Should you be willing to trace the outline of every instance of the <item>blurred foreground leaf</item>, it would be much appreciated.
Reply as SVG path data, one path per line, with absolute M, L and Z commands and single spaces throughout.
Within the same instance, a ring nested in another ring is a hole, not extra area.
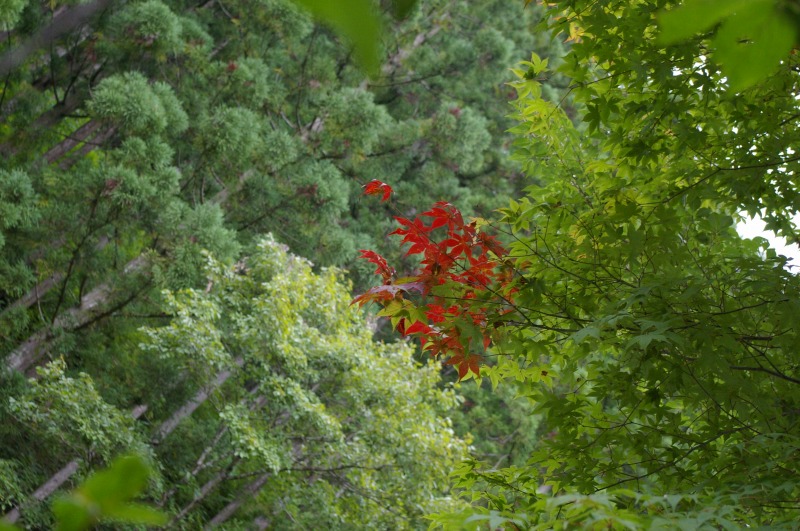
M 142 458 L 137 456 L 124 456 L 114 461 L 109 468 L 91 475 L 83 484 L 70 494 L 56 500 L 52 507 L 58 522 L 58 529 L 62 531 L 74 531 L 86 529 L 102 520 L 111 520 L 133 524 L 162 525 L 167 521 L 166 514 L 146 506 L 129 502 L 145 489 L 150 472 L 149 468 Z
M 298 4 L 305 8 L 321 21 L 330 26 L 342 37 L 348 41 L 353 47 L 356 58 L 369 75 L 373 77 L 378 74 L 381 63 L 381 48 L 379 39 L 383 29 L 383 25 L 375 4 L 370 0 L 344 0 L 333 2 L 326 0 L 295 0 Z
M 658 41 L 665 45 L 674 44 L 688 39 L 699 33 L 709 31 L 719 25 L 711 41 L 715 59 L 719 62 L 722 72 L 728 79 L 730 89 L 737 92 L 747 88 L 767 77 L 776 70 L 791 50 L 797 39 L 797 31 L 784 12 L 779 9 L 774 0 L 688 0 L 674 10 L 663 12 L 659 17 L 660 34 Z

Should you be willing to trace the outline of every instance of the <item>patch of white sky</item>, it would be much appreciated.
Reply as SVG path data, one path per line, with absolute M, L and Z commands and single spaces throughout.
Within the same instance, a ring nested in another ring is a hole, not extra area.
M 779 237 L 773 232 L 766 229 L 765 223 L 760 217 L 750 218 L 744 213 L 743 220 L 738 222 L 736 227 L 737 231 L 742 238 L 750 239 L 758 237 L 765 238 L 778 255 L 782 255 L 792 260 L 788 265 L 794 273 L 798 273 L 798 266 L 800 266 L 800 246 L 790 243 L 784 238 Z M 794 225 L 800 225 L 800 215 L 795 215 L 793 219 Z
M 777 236 L 774 231 L 768 230 L 764 221 L 758 215 L 750 217 L 746 212 L 740 212 L 741 219 L 737 222 L 736 229 L 740 236 L 745 239 L 762 238 L 766 239 L 771 247 L 779 255 L 785 256 L 792 261 L 787 266 L 796 273 L 800 272 L 800 245 L 788 242 L 785 238 Z M 706 67 L 705 56 L 700 55 L 698 62 L 694 64 L 694 69 Z M 795 226 L 800 226 L 800 213 L 793 215 L 792 221 Z M 674 66 L 673 71 L 674 76 L 684 75 L 684 71 Z M 796 153 L 790 146 L 783 155 L 790 156 Z M 793 98 L 800 103 L 800 94 L 796 94 Z M 733 126 L 732 131 L 736 135 L 739 129 Z M 768 169 L 766 174 L 773 174 L 774 170 Z M 778 167 L 776 172 L 780 172 L 786 168 Z M 749 150 L 756 151 L 757 147 L 753 145 Z M 724 84 L 727 80 L 723 77 L 719 80 Z M 691 78 L 688 83 L 693 86 Z
M 787 266 L 795 273 L 800 272 L 800 245 L 788 241 L 784 238 L 779 236 L 772 230 L 768 230 L 760 215 L 751 216 L 744 212 L 740 212 L 741 219 L 736 226 L 737 231 L 742 238 L 750 239 L 758 237 L 764 238 L 768 241 L 770 246 L 779 255 L 785 256 L 792 261 Z M 787 172 L 787 168 L 783 165 L 773 169 L 767 169 L 765 177 L 771 180 L 777 186 L 776 174 Z M 790 146 L 780 155 L 786 159 L 797 153 Z M 796 227 L 800 225 L 800 212 L 792 215 L 792 222 Z M 756 146 L 751 146 L 751 151 L 757 151 Z M 800 101 L 800 95 L 796 95 L 795 99 Z M 733 128 L 734 134 L 739 131 Z

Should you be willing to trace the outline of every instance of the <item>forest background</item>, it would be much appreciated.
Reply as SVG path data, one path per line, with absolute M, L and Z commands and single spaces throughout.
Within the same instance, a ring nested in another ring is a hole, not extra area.
M 361 198 L 361 185 L 378 176 L 394 183 L 408 213 L 434 198 L 450 198 L 466 210 L 486 214 L 507 203 L 526 181 L 507 155 L 507 66 L 550 42 L 533 31 L 538 12 L 502 2 L 420 4 L 403 22 L 389 22 L 382 72 L 369 81 L 347 46 L 290 1 L 193 3 L 148 1 L 3 5 L 2 107 L 2 234 L 0 343 L 3 350 L 1 503 L 7 517 L 28 528 L 50 527 L 49 498 L 124 451 L 145 454 L 156 474 L 146 497 L 175 516 L 172 525 L 191 529 L 206 524 L 248 525 L 262 517 L 270 527 L 418 527 L 423 514 L 450 507 L 448 474 L 464 455 L 471 428 L 485 430 L 478 447 L 496 461 L 525 447 L 536 427 L 510 390 L 466 402 L 477 418 L 483 406 L 494 412 L 477 424 L 457 410 L 461 401 L 432 366 L 418 367 L 407 344 L 372 342 L 374 327 L 350 311 L 348 281 L 362 291 L 372 284 L 371 269 L 358 261 L 358 248 L 375 248 L 399 260 L 402 253 L 386 240 L 392 221 L 388 207 Z
M 428 525 L 498 528 L 791 525 L 798 509 L 796 351 L 797 281 L 764 239 L 741 240 L 733 227 L 742 212 L 764 217 L 769 227 L 796 242 L 795 124 L 798 114 L 792 3 L 687 2 L 678 14 L 684 30 L 670 30 L 669 2 L 556 2 L 543 7 L 505 2 L 389 4 L 374 26 L 386 53 L 376 61 L 356 38 L 347 45 L 291 2 L 94 2 L 75 4 L 9 2 L 0 11 L 3 24 L 0 222 L 0 340 L 4 353 L 0 498 L 7 519 L 32 529 L 53 526 L 47 498 L 126 451 L 144 455 L 153 473 L 144 496 L 179 528 L 416 528 Z M 379 302 L 396 329 L 426 339 L 449 365 L 419 364 L 409 342 L 391 340 L 390 328 L 351 310 L 349 284 Z M 402 274 L 412 274 L 423 253 L 421 273 L 399 280 L 375 257 L 386 283 L 370 290 L 372 267 L 356 261 L 358 248 L 378 251 Z M 420 231 L 404 233 L 419 249 L 407 251 L 389 237 L 393 213 Z M 360 195 L 372 178 L 391 184 L 395 191 L 385 204 Z M 452 384 L 481 372 L 485 386 Z

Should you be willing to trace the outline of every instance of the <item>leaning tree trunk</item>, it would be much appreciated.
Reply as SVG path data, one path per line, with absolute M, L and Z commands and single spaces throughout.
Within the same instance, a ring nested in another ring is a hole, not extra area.
M 80 305 L 64 312 L 55 319 L 51 327 L 40 330 L 31 336 L 8 356 L 5 364 L 8 369 L 24 372 L 30 368 L 46 353 L 49 342 L 53 336 L 52 330 L 58 328 L 69 330 L 74 330 L 86 325 L 114 311 L 114 306 L 110 309 L 105 307 L 113 292 L 111 284 L 105 283 L 98 286 L 82 297 Z M 143 255 L 129 262 L 123 270 L 123 274 L 130 274 L 143 268 L 147 261 Z M 121 302 L 123 306 L 135 298 L 138 292 Z
M 181 520 L 209 495 L 212 493 L 221 482 L 228 478 L 234 467 L 241 460 L 236 456 L 230 464 L 213 477 L 203 485 L 197 494 L 170 522 L 167 527 L 171 527 Z
M 44 158 L 50 165 L 65 155 L 71 150 L 80 144 L 86 142 L 90 136 L 94 135 L 103 124 L 96 120 L 89 120 L 59 143 L 50 149 L 44 154 Z
M 88 154 L 114 135 L 117 129 L 113 127 L 101 128 L 102 123 L 92 120 L 82 126 L 63 141 L 45 153 L 44 158 L 51 164 L 56 162 L 81 143 L 85 144 L 78 151 L 60 162 L 59 167 L 65 170 L 72 166 L 80 158 Z M 63 280 L 65 276 L 64 272 L 58 271 L 37 284 L 24 295 L 12 303 L 0 312 L 0 317 L 18 308 L 28 308 L 40 301 L 49 291 Z M 111 242 L 107 236 L 102 236 L 94 247 L 97 252 L 101 251 Z M 50 249 L 60 248 L 65 241 L 63 237 L 47 245 Z
M 262 475 L 245 487 L 237 497 L 227 505 L 208 522 L 204 529 L 211 529 L 223 523 L 231 517 L 240 507 L 243 504 L 257 493 L 264 485 L 272 475 L 269 471 Z
M 13 370 L 24 371 L 31 367 L 43 354 L 49 341 L 53 336 L 51 329 L 60 328 L 75 329 L 91 321 L 94 314 L 92 310 L 108 302 L 111 291 L 110 283 L 103 283 L 92 290 L 83 297 L 79 306 L 67 310 L 56 318 L 50 328 L 41 330 L 32 335 L 15 349 L 6 359 L 6 367 Z M 27 308 L 38 302 L 45 294 L 59 283 L 64 277 L 64 273 L 54 273 L 51 277 L 38 284 L 29 292 L 3 310 L 0 316 L 4 315 L 13 308 L 23 307 Z M 141 270 L 146 263 L 144 255 L 140 255 L 127 263 L 122 272 L 125 275 Z M 228 200 L 229 190 L 223 189 L 210 199 L 212 203 L 222 205 Z M 241 188 L 252 174 L 246 171 L 239 179 L 236 187 Z M 109 242 L 108 238 L 101 238 L 94 248 L 101 251 Z
M 52 22 L 20 45 L 0 56 L 0 76 L 4 77 L 23 64 L 30 55 L 38 50 L 46 47 L 63 35 L 77 28 L 88 21 L 94 16 L 110 6 L 114 0 L 95 0 L 94 2 L 78 5 L 56 16 Z
M 161 442 L 175 430 L 179 423 L 192 414 L 198 407 L 204 403 L 212 392 L 222 386 L 230 377 L 233 373 L 233 368 L 221 371 L 209 387 L 201 389 L 197 394 L 180 408 L 168 419 L 162 423 L 151 440 L 151 444 L 156 445 Z M 235 367 L 240 368 L 244 365 L 244 360 L 241 356 L 234 360 Z
M 188 417 L 201 405 L 205 402 L 212 392 L 222 386 L 230 377 L 233 373 L 233 368 L 221 371 L 208 387 L 202 389 L 159 426 L 152 439 L 151 444 L 158 444 L 168 437 L 184 419 Z M 76 458 L 70 462 L 52 476 L 33 493 L 31 497 L 38 502 L 43 501 L 59 488 L 78 470 L 79 462 Z M 21 503 L 5 515 L 5 519 L 12 523 L 17 521 L 24 507 Z M 140 405 L 132 410 L 131 415 L 135 420 L 140 418 L 148 409 L 148 405 Z M 265 399 L 260 396 L 254 403 L 253 408 L 263 406 Z M 234 360 L 235 367 L 239 368 L 243 366 L 244 360 L 241 356 Z M 194 474 L 198 473 L 201 468 L 203 456 L 202 455 Z M 224 434 L 223 430 L 215 439 L 217 441 Z
M 163 507 L 166 502 L 176 493 L 180 485 L 187 482 L 197 476 L 203 470 L 211 464 L 206 459 L 217 446 L 223 437 L 229 430 L 229 426 L 222 425 L 218 430 L 211 442 L 201 453 L 197 460 L 193 469 L 187 474 L 183 478 L 180 483 L 175 485 L 172 489 L 163 495 L 159 505 Z M 265 396 L 259 396 L 250 404 L 249 409 L 252 411 L 260 408 L 265 405 L 267 400 Z

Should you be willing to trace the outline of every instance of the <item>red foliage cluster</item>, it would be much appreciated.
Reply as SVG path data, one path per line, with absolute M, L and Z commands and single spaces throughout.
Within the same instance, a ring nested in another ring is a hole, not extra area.
M 363 186 L 365 195 L 382 195 L 381 201 L 384 202 L 388 200 L 394 190 L 387 184 L 375 179 L 371 181 Z
M 383 315 L 391 317 L 396 329 L 404 335 L 420 338 L 424 350 L 429 351 L 431 355 L 449 357 L 444 364 L 456 366 L 461 380 L 471 371 L 479 376 L 479 363 L 482 357 L 474 352 L 479 342 L 484 350 L 491 344 L 489 324 L 491 314 L 503 310 L 496 305 L 498 295 L 510 281 L 505 261 L 507 252 L 496 238 L 478 230 L 476 223 L 465 223 L 462 215 L 456 207 L 446 202 L 436 202 L 431 209 L 412 219 L 394 217 L 400 226 L 390 234 L 403 237 L 401 243 L 410 245 L 405 255 L 422 254 L 421 268 L 414 276 L 396 280 L 394 268 L 390 267 L 384 258 L 372 251 L 362 250 L 361 256 L 377 266 L 375 273 L 382 277 L 383 285 L 375 287 L 356 297 L 352 302 L 362 305 L 372 301 L 384 305 Z M 384 192 L 384 201 L 392 191 L 389 185 L 373 179 L 365 188 L 365 194 L 372 195 Z M 421 295 L 421 302 L 415 302 L 406 296 L 414 293 Z

